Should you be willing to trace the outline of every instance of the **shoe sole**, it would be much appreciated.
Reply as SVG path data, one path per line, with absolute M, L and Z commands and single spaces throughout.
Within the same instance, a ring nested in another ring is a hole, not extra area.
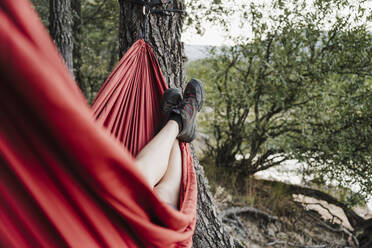
M 202 82 L 198 80 L 193 78 L 193 79 L 190 80 L 189 85 L 190 83 L 193 87 L 198 88 L 200 89 L 201 95 L 201 102 L 200 107 L 199 105 L 197 110 L 199 113 L 203 105 L 205 98 L 205 94 L 203 84 Z

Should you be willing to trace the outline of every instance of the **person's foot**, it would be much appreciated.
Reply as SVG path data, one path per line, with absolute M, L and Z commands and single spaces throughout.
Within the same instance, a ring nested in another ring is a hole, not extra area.
M 172 110 L 178 107 L 182 100 L 181 90 L 174 88 L 168 88 L 164 93 L 161 100 L 161 111 L 164 116 L 164 118 L 167 122 L 168 121 L 170 113 L 172 112 Z
M 196 79 L 191 79 L 189 83 L 188 83 L 186 87 L 183 95 L 183 99 L 179 107 L 172 110 L 172 113 L 176 113 L 180 115 L 182 120 L 182 127 L 180 132 L 177 137 L 180 141 L 185 142 L 191 142 L 195 138 L 196 132 L 196 115 L 200 110 L 204 102 L 205 95 L 202 83 Z

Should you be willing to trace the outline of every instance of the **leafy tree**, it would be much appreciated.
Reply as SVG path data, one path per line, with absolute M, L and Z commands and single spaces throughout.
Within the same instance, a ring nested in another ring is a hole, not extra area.
M 95 95 L 112 70 L 119 59 L 118 31 L 119 29 L 119 3 L 115 0 L 91 0 L 87 1 L 81 1 L 81 20 L 82 24 L 81 35 L 81 79 L 81 83 L 85 88 L 85 94 L 90 102 L 94 99 Z
M 372 145 L 370 141 L 372 138 L 372 81 L 362 76 L 354 75 L 347 73 L 333 78 L 331 83 L 324 89 L 322 98 L 315 102 L 311 102 L 305 106 L 302 110 L 297 113 L 298 117 L 303 124 L 303 131 L 300 139 L 292 139 L 290 145 L 291 150 L 295 158 L 301 161 L 306 162 L 307 166 L 305 173 L 312 175 L 316 181 L 324 184 L 326 182 L 338 182 L 341 186 L 350 188 L 352 186 L 354 191 L 359 191 L 365 197 L 369 195 L 372 189 Z M 360 195 L 356 194 L 348 199 L 349 203 L 354 203 L 360 200 Z
M 276 1 L 272 7 L 275 11 L 268 15 L 259 5 L 251 4 L 245 20 L 250 23 L 251 37 L 237 37 L 237 45 L 215 49 L 213 57 L 192 65 L 188 74 L 198 77 L 207 82 L 210 112 L 206 114 L 206 124 L 212 138 L 209 143 L 209 156 L 213 158 L 216 166 L 229 168 L 244 178 L 256 172 L 280 164 L 286 160 L 295 158 L 309 163 L 308 169 L 316 170 L 338 181 L 357 181 L 363 185 L 362 189 L 366 193 L 371 191 L 371 155 L 372 148 L 370 144 L 372 110 L 370 102 L 371 97 L 372 37 L 367 28 L 370 20 L 362 5 L 353 6 L 346 1 L 315 1 L 310 5 L 305 1 Z M 338 16 L 346 8 L 353 11 L 343 16 Z M 345 173 L 351 177 L 344 177 Z

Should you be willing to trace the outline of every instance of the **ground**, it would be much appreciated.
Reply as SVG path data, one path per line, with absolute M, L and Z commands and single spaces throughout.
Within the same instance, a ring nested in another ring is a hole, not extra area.
M 273 184 L 263 180 L 252 177 L 248 179 L 249 182 L 244 190 L 238 189 L 237 184 L 233 176 L 227 180 L 227 175 L 216 171 L 213 167 L 207 168 L 204 165 L 207 177 L 209 177 L 212 190 L 216 199 L 217 205 L 221 212 L 223 220 L 231 234 L 245 246 L 252 248 L 304 247 L 309 248 L 320 248 L 325 247 L 330 248 L 353 247 L 357 247 L 355 238 L 352 234 L 352 229 L 346 217 L 341 209 L 322 201 L 309 197 L 287 193 L 284 186 L 279 182 Z M 359 214 L 365 218 L 371 217 L 366 212 L 364 217 L 361 208 Z

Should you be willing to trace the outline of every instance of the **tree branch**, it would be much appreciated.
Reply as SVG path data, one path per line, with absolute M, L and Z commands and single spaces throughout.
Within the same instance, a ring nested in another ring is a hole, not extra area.
M 221 218 L 223 219 L 228 217 L 231 215 L 244 214 L 248 214 L 256 216 L 254 217 L 259 217 L 263 218 L 268 221 L 273 222 L 278 220 L 278 218 L 277 216 L 273 216 L 261 210 L 248 206 L 244 207 L 233 207 L 228 209 L 221 212 Z
M 286 187 L 286 190 L 290 193 L 295 194 L 299 194 L 315 198 L 321 200 L 323 200 L 329 203 L 339 207 L 343 210 L 349 222 L 353 228 L 357 227 L 358 224 L 364 221 L 364 218 L 363 218 L 345 204 L 337 200 L 337 199 L 330 195 L 319 190 L 309 188 L 297 185 L 287 184 L 288 183 L 279 182 L 282 184 Z M 275 182 L 267 180 L 262 180 L 269 184 L 274 184 Z

